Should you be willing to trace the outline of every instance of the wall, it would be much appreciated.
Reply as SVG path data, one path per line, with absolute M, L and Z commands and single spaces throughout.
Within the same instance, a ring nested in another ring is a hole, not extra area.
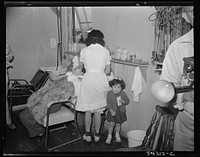
M 56 14 L 48 7 L 7 7 L 6 10 L 6 43 L 10 44 L 10 45 L 15 56 L 15 59 L 13 63 L 13 69 L 10 70 L 10 78 L 23 78 L 30 81 L 40 66 L 56 66 L 57 40 L 57 23 Z M 54 47 L 51 47 L 51 38 L 54 38 L 56 43 L 55 43 Z
M 99 29 L 104 33 L 106 45 L 108 45 L 111 49 L 112 50 L 116 48 L 117 47 L 126 48 L 131 52 L 136 52 L 137 57 L 141 57 L 145 60 L 149 61 L 151 57 L 151 53 L 154 47 L 154 22 L 148 20 L 148 17 L 155 12 L 155 11 L 154 7 L 92 7 L 92 18 L 93 28 L 98 29 Z
M 117 47 L 126 47 L 129 51 L 136 52 L 137 57 L 140 57 L 147 61 L 151 62 L 151 53 L 154 49 L 154 22 L 148 20 L 148 17 L 155 12 L 154 7 L 92 7 L 92 16 L 93 28 L 101 30 L 104 34 L 106 43 L 111 49 L 115 49 Z M 136 103 L 133 99 L 133 93 L 131 90 L 136 66 L 131 66 L 114 63 L 112 63 L 112 68 L 116 76 L 123 78 L 127 85 L 125 91 L 130 99 L 130 104 L 126 107 L 127 111 L 127 122 L 123 123 L 122 128 L 122 134 L 126 136 L 126 133 L 131 130 L 137 129 L 146 130 L 155 111 L 155 105 L 160 104 L 152 96 L 150 90 L 152 85 L 155 81 L 159 79 L 159 75 L 154 71 L 155 67 L 151 65 L 141 68 L 144 80 L 143 81 L 143 90 L 140 96 L 140 101 Z

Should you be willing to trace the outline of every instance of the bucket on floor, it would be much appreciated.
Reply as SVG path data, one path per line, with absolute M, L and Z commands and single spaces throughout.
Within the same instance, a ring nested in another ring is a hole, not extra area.
M 128 140 L 129 149 L 131 147 L 135 147 L 141 145 L 144 138 L 146 134 L 146 132 L 142 130 L 131 130 L 133 131 L 129 131 L 127 134 Z

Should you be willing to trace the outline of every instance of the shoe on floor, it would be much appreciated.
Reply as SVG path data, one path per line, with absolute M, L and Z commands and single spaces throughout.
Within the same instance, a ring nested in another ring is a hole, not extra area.
M 16 126 L 12 123 L 8 125 L 9 128 L 13 130 L 14 129 L 16 129 Z
M 98 142 L 100 140 L 100 136 L 96 136 L 94 135 L 95 142 Z
M 84 140 L 88 142 L 91 142 L 91 136 L 86 136 L 86 134 L 84 134 L 83 137 Z

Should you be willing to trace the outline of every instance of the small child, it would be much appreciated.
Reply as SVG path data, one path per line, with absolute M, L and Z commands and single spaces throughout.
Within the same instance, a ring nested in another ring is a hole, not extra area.
M 125 106 L 129 104 L 129 99 L 127 95 L 123 90 L 125 89 L 125 82 L 120 78 L 115 78 L 109 82 L 109 84 L 112 89 L 108 92 L 107 97 L 107 105 L 108 111 L 107 116 L 107 120 L 109 123 L 108 137 L 107 138 L 105 142 L 105 143 L 110 144 L 112 139 L 112 135 L 114 127 L 115 127 L 115 134 L 116 142 L 121 142 L 121 139 L 119 133 L 121 128 L 121 124 L 127 120 L 126 111 Z

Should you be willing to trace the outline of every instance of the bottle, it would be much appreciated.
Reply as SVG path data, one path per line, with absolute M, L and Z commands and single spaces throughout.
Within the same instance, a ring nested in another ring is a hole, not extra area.
M 135 62 L 136 58 L 136 53 L 134 53 L 133 58 L 133 62 Z

